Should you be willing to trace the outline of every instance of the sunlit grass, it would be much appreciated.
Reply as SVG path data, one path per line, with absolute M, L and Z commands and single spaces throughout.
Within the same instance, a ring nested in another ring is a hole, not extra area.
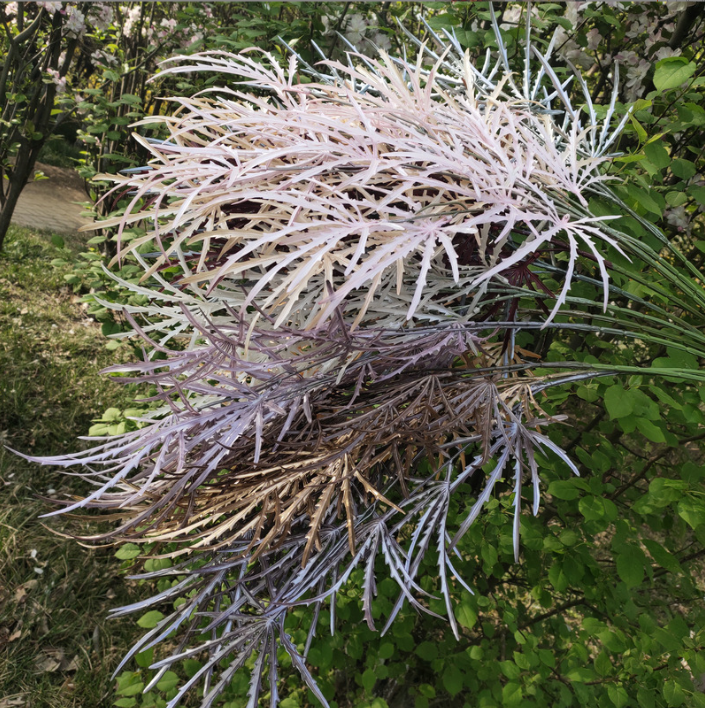
M 2 490 L 0 509 L 0 698 L 16 700 L 11 705 L 59 707 L 70 706 L 93 707 L 113 705 L 111 673 L 137 633 L 131 623 L 106 622 L 107 609 L 131 600 L 135 587 L 120 577 L 120 565 L 112 549 L 90 550 L 56 534 L 88 533 L 88 525 L 70 518 L 43 520 L 37 517 L 52 508 L 38 496 L 60 497 L 85 492 L 85 484 L 51 469 L 29 463 L 7 450 L 6 446 L 31 454 L 60 454 L 76 448 L 75 437 L 86 434 L 92 422 L 108 407 L 132 400 L 131 392 L 97 373 L 115 360 L 116 353 L 108 351 L 99 324 L 88 317 L 62 276 L 69 270 L 53 268 L 50 261 L 58 257 L 70 262 L 87 237 L 67 237 L 65 249 L 53 244 L 50 236 L 12 227 L 0 260 L 0 441 L 0 483 Z

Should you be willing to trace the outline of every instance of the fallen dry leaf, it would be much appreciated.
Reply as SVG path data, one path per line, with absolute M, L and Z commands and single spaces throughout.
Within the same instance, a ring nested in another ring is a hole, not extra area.
M 8 696 L 4 698 L 0 698 L 0 708 L 14 708 L 26 705 L 26 698 L 24 694 L 18 694 L 13 696 Z
M 35 661 L 35 667 L 37 671 L 41 673 L 52 672 L 72 672 L 77 670 L 78 666 L 76 657 L 70 659 L 67 657 L 63 648 L 53 648 L 49 647 L 44 649 Z
M 15 626 L 14 630 L 13 630 L 8 639 L 8 644 L 20 638 L 22 633 L 21 631 L 23 623 L 21 619 Z
M 29 592 L 36 587 L 38 583 L 38 579 L 34 579 L 26 582 L 16 588 L 14 594 L 14 599 L 17 604 L 21 604 L 26 598 Z

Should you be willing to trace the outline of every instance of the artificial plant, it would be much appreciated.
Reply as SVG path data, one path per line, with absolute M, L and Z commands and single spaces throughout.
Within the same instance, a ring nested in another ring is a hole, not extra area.
M 514 72 L 493 16 L 498 48 L 477 68 L 452 33 L 431 31 L 414 59 L 362 55 L 351 46 L 347 64 L 325 60 L 313 68 L 291 53 L 287 62 L 257 50 L 232 55 L 216 52 L 174 59 L 165 72 L 216 71 L 232 83 L 177 102 L 175 114 L 146 120 L 165 123 L 171 136 L 163 142 L 136 137 L 153 156 L 147 167 L 114 178 L 116 192 L 132 197 L 125 214 L 97 225 L 118 227 L 119 259 L 133 258 L 145 271 L 140 284 L 123 284 L 148 302 L 124 311 L 145 347 L 144 360 L 110 369 L 125 381 L 152 385 L 154 408 L 137 431 L 106 439 L 93 449 L 42 461 L 64 467 L 84 466 L 81 476 L 96 489 L 78 501 L 60 501 L 59 513 L 91 508 L 109 511 L 121 519 L 115 529 L 91 539 L 160 543 L 174 566 L 137 577 L 175 579 L 156 596 L 115 611 L 116 616 L 172 602 L 174 608 L 134 646 L 127 659 L 168 639 L 171 651 L 154 662 L 153 686 L 176 661 L 208 655 L 170 703 L 173 707 L 195 684 L 203 685 L 203 705 L 209 707 L 247 661 L 251 671 L 249 707 L 268 692 L 271 706 L 278 705 L 278 654 L 283 648 L 320 702 L 328 705 L 304 659 L 325 605 L 335 632 L 335 598 L 357 567 L 363 570 L 362 601 L 368 626 L 376 627 L 371 608 L 381 570 L 398 585 L 398 598 L 380 631 L 389 629 L 404 603 L 433 614 L 418 574 L 425 555 L 436 557 L 445 617 L 458 637 L 453 592 L 473 584 L 454 570 L 460 541 L 492 495 L 513 495 L 515 559 L 519 557 L 522 504 L 538 511 L 542 486 L 535 454 L 559 457 L 568 476 L 579 469 L 545 432 L 561 418 L 543 413 L 540 396 L 548 389 L 596 377 L 635 373 L 703 380 L 699 369 L 653 369 L 544 359 L 543 340 L 566 331 L 592 332 L 620 343 L 657 343 L 701 357 L 705 354 L 702 275 L 656 230 L 614 196 L 607 173 L 623 123 L 612 125 L 618 86 L 602 121 L 579 74 L 562 81 L 552 66 L 553 42 L 541 53 L 532 43 L 528 24 L 522 70 Z M 650 301 L 614 283 L 632 257 L 647 264 Z M 297 648 L 284 627 L 286 615 L 303 604 L 311 614 L 308 642 Z M 650 233 L 651 244 L 612 225 L 606 205 L 616 205 Z M 599 286 L 597 302 L 571 294 L 576 281 Z M 574 106 L 567 93 L 570 80 L 579 82 L 586 105 Z M 451 527 L 446 519 L 452 504 L 464 507 L 463 522 Z M 137 224 L 146 234 L 121 243 L 119 234 Z M 536 352 L 517 345 L 517 335 L 533 333 Z

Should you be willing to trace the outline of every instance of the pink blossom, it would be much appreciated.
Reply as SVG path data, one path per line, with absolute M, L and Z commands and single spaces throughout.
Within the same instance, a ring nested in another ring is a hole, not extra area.
M 16 15 L 18 10 L 18 6 L 17 2 L 10 2 L 5 4 L 5 14 L 8 15 Z

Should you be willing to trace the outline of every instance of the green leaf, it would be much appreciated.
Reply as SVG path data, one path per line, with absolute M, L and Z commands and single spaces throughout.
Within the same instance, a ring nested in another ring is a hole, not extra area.
M 51 236 L 51 243 L 57 248 L 63 249 L 65 247 L 65 243 L 63 238 L 60 236 L 55 234 Z
M 685 520 L 691 528 L 695 529 L 705 522 L 705 507 L 702 503 L 690 498 L 684 498 L 678 504 L 678 515 Z
M 685 700 L 685 695 L 680 685 L 672 680 L 667 680 L 663 686 L 663 695 L 668 706 L 675 708 L 683 704 Z
M 666 194 L 666 201 L 669 206 L 675 207 L 684 205 L 688 200 L 688 196 L 685 192 L 679 191 L 671 191 Z
M 638 418 L 636 422 L 637 427 L 642 434 L 649 440 L 655 443 L 663 443 L 667 441 L 662 430 L 652 422 L 643 418 Z
M 641 206 L 648 211 L 655 214 L 660 217 L 662 216 L 662 209 L 656 200 L 655 191 L 654 193 L 650 193 L 643 189 L 641 189 L 632 184 L 626 185 L 626 190 L 629 196 L 636 204 Z
M 140 547 L 138 545 L 131 543 L 126 543 L 118 549 L 119 550 L 115 553 L 115 557 L 121 560 L 127 560 L 132 559 L 140 555 L 141 551 Z
M 660 544 L 657 541 L 649 539 L 643 539 L 643 543 L 654 560 L 657 563 L 662 567 L 672 572 L 677 573 L 681 572 L 682 569 L 676 557 L 669 552 Z
M 101 331 L 104 336 L 109 336 L 116 333 L 120 332 L 121 328 L 119 324 L 115 322 L 109 321 L 103 323 L 101 327 Z M 118 410 L 118 415 L 120 410 L 111 408 L 110 410 Z M 110 420 L 104 416 L 103 419 L 106 420 Z
M 550 483 L 548 488 L 548 492 L 550 495 L 559 499 L 570 501 L 576 499 L 580 494 L 580 489 L 574 482 L 574 480 L 557 480 Z
M 179 678 L 177 674 L 171 671 L 167 671 L 161 679 L 157 684 L 157 688 L 161 691 L 166 692 L 176 687 L 179 682 Z
M 644 573 L 645 557 L 643 551 L 639 548 L 635 546 L 631 546 L 627 551 L 618 555 L 616 561 L 617 571 L 620 577 L 629 588 L 636 587 L 642 583 L 644 578 Z
M 516 682 L 511 681 L 505 685 L 502 690 L 502 702 L 504 706 L 516 706 L 520 704 L 523 697 L 523 693 L 521 685 Z
M 640 708 L 654 708 L 655 704 L 654 697 L 654 693 L 652 690 L 641 688 L 639 688 L 637 692 L 637 703 Z
M 648 135 L 645 129 L 635 117 L 633 113 L 629 115 L 629 119 L 637 134 L 637 137 L 640 143 L 644 143 L 647 139 Z
M 135 660 L 138 665 L 143 668 L 149 667 L 153 663 L 154 648 L 152 647 L 143 652 L 141 652 L 135 655 Z
M 685 180 L 691 178 L 696 172 L 696 168 L 693 162 L 681 158 L 673 160 L 671 164 L 671 170 L 675 176 Z
M 631 414 L 634 409 L 633 401 L 622 386 L 617 384 L 610 387 L 605 391 L 604 398 L 605 407 L 611 419 L 623 418 Z
M 578 507 L 581 513 L 587 521 L 596 521 L 601 520 L 612 521 L 617 518 L 618 512 L 616 505 L 611 500 L 596 496 L 587 496 L 580 499 Z
M 696 70 L 697 66 L 694 62 L 689 62 L 685 57 L 670 57 L 661 60 L 657 63 L 653 81 L 657 90 L 662 91 L 676 88 L 689 79 Z
M 500 662 L 500 668 L 503 674 L 509 679 L 515 679 L 519 677 L 521 673 L 521 670 L 514 661 L 507 660 Z
M 674 399 L 661 388 L 655 385 L 651 385 L 649 388 L 660 401 L 677 410 L 682 410 L 682 406 Z
M 646 156 L 653 165 L 659 169 L 663 169 L 669 166 L 671 161 L 671 157 L 661 142 L 657 142 L 646 144 L 643 149 Z
M 455 612 L 456 619 L 460 625 L 470 630 L 475 624 L 477 620 L 477 613 L 469 603 L 466 601 L 461 603 Z
M 380 646 L 377 654 L 379 658 L 384 659 L 391 658 L 394 654 L 395 650 L 394 645 L 390 642 L 385 642 Z
M 596 672 L 602 676 L 609 676 L 613 669 L 613 665 L 607 653 L 603 651 L 596 656 L 594 660 L 594 665 Z
M 420 694 L 427 698 L 436 698 L 436 691 L 434 687 L 430 684 L 426 683 L 422 683 L 417 687 Z
M 431 642 L 426 641 L 419 644 L 415 652 L 418 656 L 424 660 L 429 662 L 435 660 L 438 656 L 438 650 L 436 644 Z
M 130 683 L 123 686 L 119 686 L 116 690 L 116 694 L 124 696 L 132 696 L 141 693 L 144 687 L 144 682 L 139 681 L 135 683 Z
M 573 682 L 580 683 L 584 683 L 595 679 L 596 675 L 594 671 L 586 667 L 578 667 L 567 673 L 566 678 Z
M 690 185 L 687 190 L 688 194 L 692 196 L 699 205 L 705 206 L 705 186 Z
M 361 676 L 361 682 L 366 692 L 371 694 L 377 679 L 375 672 L 371 669 L 366 669 Z
M 569 585 L 569 581 L 566 575 L 563 571 L 562 566 L 559 562 L 554 562 L 554 563 L 549 570 L 548 575 L 548 579 L 556 590 L 556 591 L 561 592 L 565 591 Z
M 453 664 L 448 665 L 443 673 L 442 678 L 443 685 L 450 695 L 454 697 L 462 690 L 463 684 L 463 675 L 459 668 Z
M 471 659 L 476 661 L 480 661 L 484 656 L 484 652 L 481 646 L 475 645 L 468 648 L 467 652 Z
M 120 419 L 121 415 L 121 410 L 116 408 L 111 407 L 104 412 L 101 420 L 105 422 L 112 422 Z
M 137 622 L 138 625 L 143 628 L 148 629 L 154 628 L 163 618 L 164 616 L 160 611 L 153 610 L 144 614 Z
M 622 708 L 629 703 L 629 697 L 625 689 L 621 686 L 609 685 L 607 689 L 609 700 L 618 708 Z

